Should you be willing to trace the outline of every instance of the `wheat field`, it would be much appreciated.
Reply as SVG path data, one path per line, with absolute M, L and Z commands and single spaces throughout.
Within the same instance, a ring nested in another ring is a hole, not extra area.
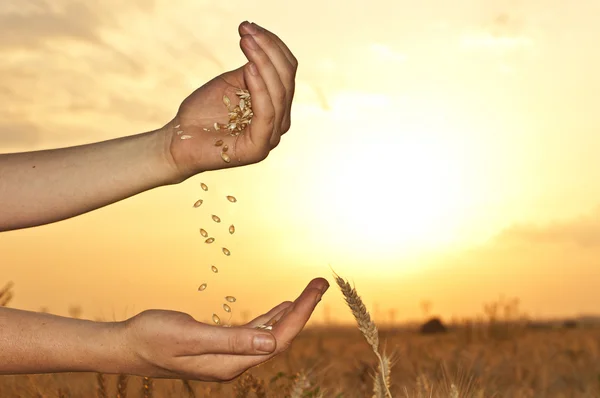
M 442 336 L 422 336 L 414 332 L 382 330 L 379 335 L 384 349 L 393 354 L 390 391 L 394 397 L 452 397 L 452 384 L 458 392 L 458 397 L 565 397 L 600 397 L 600 330 L 588 329 L 568 330 L 526 330 L 503 341 L 480 336 L 469 342 L 463 330 L 456 330 Z M 151 392 L 144 395 L 144 379 L 129 376 L 123 397 L 290 397 L 296 375 L 302 371 L 308 376 L 301 396 L 317 397 L 317 387 L 324 397 L 373 397 L 373 375 L 377 360 L 359 332 L 351 328 L 312 328 L 302 332 L 289 350 L 274 360 L 252 370 L 234 382 L 224 384 L 174 380 L 150 380 Z M 0 376 L 0 397 L 117 397 L 118 375 L 104 375 L 102 385 L 97 374 L 50 374 L 44 375 Z M 99 392 L 104 384 L 104 396 Z
M 59 397 L 63 398 L 148 397 L 270 397 L 416 397 L 504 397 L 508 398 L 547 397 L 600 397 L 600 328 L 592 325 L 532 325 L 525 322 L 500 320 L 492 316 L 485 322 L 466 321 L 449 326 L 446 333 L 423 335 L 414 327 L 389 327 L 378 329 L 354 287 L 336 275 L 336 282 L 357 321 L 358 328 L 349 326 L 323 326 L 307 328 L 297 337 L 290 349 L 269 362 L 251 370 L 231 383 L 210 383 L 181 380 L 153 379 L 123 375 L 107 375 L 86 373 L 0 376 L 0 397 Z M 9 286 L 2 291 L 3 304 L 9 304 Z

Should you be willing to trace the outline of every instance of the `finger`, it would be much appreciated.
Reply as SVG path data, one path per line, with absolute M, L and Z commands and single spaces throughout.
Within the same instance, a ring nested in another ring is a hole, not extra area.
M 240 47 L 250 62 L 254 63 L 263 79 L 269 92 L 275 112 L 274 128 L 272 134 L 271 146 L 274 147 L 279 143 L 281 125 L 285 112 L 287 106 L 286 101 L 286 90 L 275 66 L 269 57 L 256 41 L 252 35 L 244 35 L 241 40 Z
M 262 77 L 258 72 L 255 65 L 251 62 L 244 67 L 244 78 L 252 99 L 252 109 L 253 113 L 252 122 L 249 128 L 250 138 L 253 143 L 266 151 L 265 158 L 270 148 L 270 142 L 272 135 L 275 119 L 275 110 L 273 106 L 271 98 L 265 83 Z
M 289 50 L 277 36 L 271 32 L 253 23 L 243 29 L 247 32 L 249 32 L 262 49 L 267 55 L 275 67 L 284 86 L 286 91 L 285 105 L 285 109 L 279 133 L 283 134 L 289 130 L 291 123 L 291 107 L 295 90 L 295 79 L 297 68 L 297 61 L 292 54 L 293 61 L 290 61 L 283 48 L 292 55 Z
M 273 352 L 276 348 L 276 341 L 272 335 L 268 331 L 245 328 L 234 327 L 228 328 L 199 324 L 195 337 L 189 344 L 188 351 L 185 355 L 214 354 L 245 355 L 265 355 Z
M 290 64 L 296 69 L 298 65 L 298 61 L 291 51 L 287 46 L 277 35 L 262 27 L 254 23 L 250 23 L 246 21 L 239 25 L 238 31 L 241 37 L 245 34 L 254 34 L 258 29 L 262 29 L 265 33 L 270 35 L 274 41 L 281 49 Z
M 225 356 L 221 358 L 222 363 L 227 363 L 230 368 L 235 370 L 239 373 L 265 362 L 278 353 L 285 349 L 302 329 L 310 317 L 319 299 L 325 292 L 329 286 L 328 282 L 322 278 L 318 278 L 311 281 L 293 304 L 282 310 L 285 314 L 272 331 L 277 340 L 277 349 L 270 354 L 263 356 L 251 356 L 235 357 Z
M 278 315 L 283 314 L 284 311 L 294 303 L 287 301 L 278 305 L 265 314 L 261 315 L 262 316 L 257 317 L 250 322 L 245 325 L 253 328 L 259 325 L 266 325 L 270 321 L 276 318 Z
M 286 310 L 287 312 L 278 323 L 273 330 L 273 335 L 277 338 L 278 344 L 278 351 L 285 349 L 303 328 L 323 295 L 327 290 L 329 286 L 328 282 L 322 278 L 318 278 L 311 281 L 300 295 L 295 301 L 293 305 Z

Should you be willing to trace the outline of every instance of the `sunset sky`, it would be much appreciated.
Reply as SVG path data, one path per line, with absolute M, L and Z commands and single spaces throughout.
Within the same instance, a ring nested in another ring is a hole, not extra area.
M 324 276 L 333 284 L 330 267 L 352 282 L 380 321 L 394 308 L 398 320 L 420 318 L 422 300 L 432 301 L 431 313 L 449 317 L 481 314 L 485 302 L 518 296 L 522 310 L 534 318 L 600 312 L 600 54 L 597 50 L 599 1 L 583 0 L 574 5 L 556 0 L 354 1 L 230 1 L 172 0 L 100 1 L 4 0 L 0 2 L 0 152 L 17 152 L 84 144 L 153 130 L 170 121 L 184 97 L 211 78 L 247 62 L 239 48 L 238 23 L 251 20 L 281 36 L 300 61 L 291 130 L 262 164 L 198 175 L 179 185 L 159 188 L 85 215 L 51 225 L 0 234 L 0 283 L 15 281 L 14 307 L 65 314 L 69 305 L 81 305 L 84 316 L 123 319 L 149 307 L 184 310 L 203 320 L 219 309 L 222 296 L 236 295 L 233 321 L 241 321 L 243 311 L 255 316 L 286 299 L 294 299 L 311 277 Z M 228 259 L 204 243 L 197 229 L 212 227 L 211 213 L 236 226 L 236 235 L 222 234 L 233 254 Z M 314 321 L 350 319 L 340 293 L 332 286 L 314 316 Z M 206 201 L 198 210 L 191 206 L 200 197 Z M 225 194 L 239 198 L 235 205 L 225 201 Z M 210 285 L 204 293 L 196 290 L 202 281 Z M 217 275 L 210 273 L 211 263 L 220 267 Z M 210 187 L 206 194 L 199 188 L 202 181 Z

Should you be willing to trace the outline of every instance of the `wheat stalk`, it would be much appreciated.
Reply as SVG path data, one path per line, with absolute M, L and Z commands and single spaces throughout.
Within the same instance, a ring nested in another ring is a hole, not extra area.
M 376 373 L 374 377 L 373 398 L 385 398 L 389 390 L 390 382 L 390 377 L 391 361 L 389 357 L 385 355 L 381 355 L 381 360 Z
M 334 272 L 335 279 L 357 323 L 359 329 L 373 350 L 379 361 L 379 369 L 384 372 L 379 377 L 382 382 L 379 386 L 385 393 L 382 397 L 386 397 L 393 398 L 389 389 L 389 359 L 379 353 L 379 341 L 378 328 L 372 320 L 362 300 L 355 289 L 346 281 Z M 387 366 L 384 362 L 384 357 L 387 361 Z M 387 375 L 385 372 L 387 368 Z

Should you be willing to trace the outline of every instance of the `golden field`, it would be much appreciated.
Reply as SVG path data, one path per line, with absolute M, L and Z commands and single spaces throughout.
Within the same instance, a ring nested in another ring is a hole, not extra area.
M 390 389 L 394 397 L 600 397 L 600 328 L 590 326 L 573 328 L 547 326 L 534 328 L 521 324 L 488 323 L 477 325 L 465 323 L 450 328 L 447 334 L 421 335 L 414 329 L 380 329 L 381 348 L 393 358 Z M 253 369 L 234 382 L 223 384 L 176 380 L 149 380 L 149 389 L 144 390 L 144 379 L 139 377 L 120 378 L 120 392 L 118 375 L 74 374 L 0 376 L 0 397 L 238 397 L 291 397 L 297 373 L 302 372 L 308 375 L 307 382 L 301 385 L 302 397 L 371 397 L 373 385 L 372 376 L 377 363 L 375 356 L 359 331 L 351 327 L 310 327 L 302 332 L 288 351 L 263 366 Z

